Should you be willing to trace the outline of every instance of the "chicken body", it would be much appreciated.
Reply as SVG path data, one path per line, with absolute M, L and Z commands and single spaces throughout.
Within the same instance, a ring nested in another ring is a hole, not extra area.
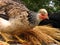
M 23 32 L 29 30 L 35 26 L 39 24 L 37 23 L 36 18 L 36 14 L 33 12 L 29 12 L 29 10 L 22 4 L 20 4 L 14 1 L 10 0 L 0 0 L 0 31 L 3 32 L 11 33 L 15 32 L 13 33 L 18 32 L 16 33 L 20 32 L 19 33 L 23 31 Z M 7 19 L 6 21 L 5 17 L 9 17 L 8 21 Z M 8 16 L 3 16 L 6 15 Z M 29 15 L 30 15 L 30 16 L 29 17 Z

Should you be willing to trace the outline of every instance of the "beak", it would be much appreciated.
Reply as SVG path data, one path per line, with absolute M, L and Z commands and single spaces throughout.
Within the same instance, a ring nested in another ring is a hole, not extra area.
M 46 19 L 49 19 L 49 17 L 47 13 L 46 15 Z
M 46 19 L 49 19 L 48 15 L 46 15 Z

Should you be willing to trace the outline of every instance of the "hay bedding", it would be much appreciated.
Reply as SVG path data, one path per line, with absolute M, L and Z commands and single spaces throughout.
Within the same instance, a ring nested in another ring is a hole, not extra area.
M 1 41 L 0 40 L 0 45 L 10 45 L 8 43 Z
M 59 29 L 52 28 L 45 26 L 38 26 L 34 28 L 33 29 L 33 30 L 25 32 L 28 33 L 24 36 L 28 35 L 27 38 L 28 36 L 28 41 L 29 39 L 32 43 L 33 41 L 33 45 L 56 45 L 54 44 L 59 45 L 60 45 L 60 42 L 56 40 L 59 40 L 59 36 L 60 38 L 59 34 L 60 34 L 59 31 L 60 33 Z M 44 28 L 43 29 L 43 27 L 44 27 Z M 54 34 L 55 34 L 55 35 L 54 36 Z
M 14 34 L 13 35 L 19 35 L 23 40 L 25 40 L 25 42 L 23 42 L 21 45 L 60 45 L 60 42 L 59 41 L 60 41 L 60 29 L 52 28 L 52 27 L 48 27 L 48 26 L 36 26 L 36 27 L 34 27 L 34 28 L 29 30 L 29 28 L 28 28 L 28 30 L 22 31 L 20 33 L 19 30 L 18 31 L 14 31 Z M 12 2 L 10 2 L 10 0 L 0 0 L 0 5 L 1 6 L 0 9 L 1 11 L 0 11 L 0 14 L 5 14 L 5 13 L 8 14 L 8 15 L 10 18 L 15 18 L 15 16 L 19 15 L 19 14 L 22 14 L 27 16 L 27 14 L 26 11 L 28 11 L 28 9 L 24 8 L 25 6 L 22 5 L 22 4 L 19 4 L 15 2 L 13 4 L 11 4 Z M 16 17 L 17 19 L 20 16 Z M 26 17 L 24 17 L 27 20 Z M 18 20 L 15 20 L 15 21 L 18 21 Z M 6 5 L 7 3 L 8 5 Z M 21 10 L 23 8 L 23 10 Z M 25 20 L 24 20 L 25 23 Z M 27 26 L 29 27 L 28 25 Z M 59 41 L 56 40 L 59 40 Z M 23 6 L 23 7 L 22 6 Z M 24 12 L 23 12 L 24 11 Z M 21 13 L 22 12 L 22 13 Z M 21 16 L 20 17 L 21 17 Z M 17 22 L 16 23 L 17 23 Z M 27 22 L 28 23 L 28 22 Z M 19 23 L 18 24 L 19 24 Z M 26 26 L 25 26 L 26 27 Z

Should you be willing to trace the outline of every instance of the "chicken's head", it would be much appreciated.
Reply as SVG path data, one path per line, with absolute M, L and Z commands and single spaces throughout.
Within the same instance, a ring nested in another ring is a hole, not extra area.
M 49 19 L 47 10 L 45 9 L 40 9 L 37 15 L 37 19 L 41 21 L 47 19 Z

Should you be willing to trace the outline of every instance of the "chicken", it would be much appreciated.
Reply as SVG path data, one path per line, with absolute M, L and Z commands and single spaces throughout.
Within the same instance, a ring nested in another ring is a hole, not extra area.
M 0 32 L 13 33 L 17 32 L 18 33 L 26 31 L 31 29 L 37 25 L 40 23 L 38 22 L 42 22 L 41 21 L 48 18 L 47 16 L 43 16 L 46 18 L 42 18 L 42 16 L 38 13 L 40 12 L 36 13 L 32 11 L 31 11 L 22 4 L 20 4 L 12 0 L 0 0 L 0 13 L 1 11 L 0 16 Z M 6 17 L 6 18 L 5 19 L 5 17 Z

